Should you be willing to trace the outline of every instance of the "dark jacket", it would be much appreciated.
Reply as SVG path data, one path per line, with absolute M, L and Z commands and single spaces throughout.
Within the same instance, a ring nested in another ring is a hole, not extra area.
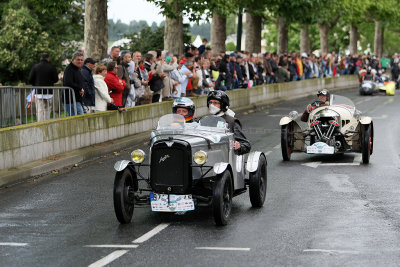
M 243 78 L 243 76 L 240 65 L 236 62 L 231 61 L 230 63 L 229 61 L 230 69 L 232 72 L 232 77 L 234 73 L 236 70 L 237 78 L 240 80 L 244 79 Z
M 230 132 L 232 132 L 234 136 L 234 140 L 239 142 L 240 144 L 240 148 L 234 152 L 239 155 L 249 153 L 251 149 L 251 145 L 250 143 L 245 136 L 242 131 L 241 124 L 239 120 L 235 118 L 225 114 L 222 116 L 228 124 L 228 129 L 229 127 Z
M 81 70 L 81 73 L 83 77 L 84 81 L 84 87 L 85 93 L 83 99 L 83 101 L 84 105 L 89 106 L 95 106 L 95 95 L 94 80 L 92 75 L 92 71 L 88 66 L 84 65 L 83 66 Z
M 50 64 L 47 60 L 41 60 L 39 64 L 34 65 L 31 70 L 29 76 L 29 83 L 33 85 L 34 86 L 54 86 L 54 85 L 58 80 L 58 74 L 56 68 Z M 53 94 L 53 90 L 46 90 L 45 88 L 44 93 Z M 36 94 L 42 94 L 41 90 L 37 90 Z
M 82 98 L 80 94 L 81 89 L 85 88 L 84 87 L 84 79 L 79 68 L 72 63 L 71 63 L 65 68 L 64 73 L 63 86 L 70 87 L 72 88 L 75 94 L 76 103 L 77 102 L 82 102 Z M 66 91 L 64 100 L 66 104 L 72 104 L 72 97 L 69 96 L 68 91 Z

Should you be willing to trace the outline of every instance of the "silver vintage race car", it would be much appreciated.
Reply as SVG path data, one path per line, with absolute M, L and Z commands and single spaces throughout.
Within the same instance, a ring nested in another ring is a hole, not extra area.
M 293 152 L 304 152 L 308 154 L 330 154 L 355 152 L 362 153 L 362 160 L 364 164 L 368 164 L 373 150 L 373 141 L 374 131 L 372 119 L 366 116 L 362 116 L 361 112 L 356 109 L 354 103 L 349 99 L 343 96 L 335 95 L 331 95 L 330 100 L 330 105 L 326 106 L 319 106 L 321 101 L 315 101 L 312 105 L 317 107 L 309 115 L 306 129 L 303 130 L 295 120 L 299 117 L 296 111 L 290 112 L 289 116 L 285 116 L 280 120 L 281 132 L 281 147 L 283 160 L 288 161 Z
M 245 155 L 236 155 L 233 149 L 233 134 L 228 131 L 225 120 L 221 117 L 213 116 L 204 117 L 198 122 L 186 123 L 183 116 L 175 114 L 169 114 L 160 118 L 157 128 L 151 134 L 150 148 L 148 158 L 142 150 L 136 150 L 131 153 L 131 160 L 124 160 L 116 162 L 114 167 L 117 172 L 115 177 L 113 197 L 115 214 L 120 223 L 129 223 L 132 218 L 135 205 L 150 205 L 152 212 L 184 212 L 192 210 L 199 206 L 212 206 L 215 221 L 217 225 L 226 225 L 230 216 L 233 197 L 245 192 L 249 186 L 250 201 L 253 207 L 262 207 L 265 200 L 267 186 L 267 161 L 264 153 L 255 151 Z M 149 168 L 147 175 L 143 173 L 143 168 Z M 144 163 L 147 157 L 148 163 Z

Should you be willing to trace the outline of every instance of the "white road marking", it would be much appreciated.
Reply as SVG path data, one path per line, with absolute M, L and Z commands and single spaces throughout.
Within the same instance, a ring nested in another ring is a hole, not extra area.
M 105 257 L 89 265 L 89 267 L 101 267 L 106 265 L 110 263 L 123 255 L 129 251 L 127 250 L 118 250 L 111 253 Z
M 313 168 L 316 168 L 320 166 L 356 166 L 360 165 L 361 161 L 361 155 L 356 155 L 354 158 L 353 162 L 349 163 L 322 163 L 321 161 L 311 162 L 301 164 L 301 165 Z
M 305 249 L 307 250 L 303 250 L 303 252 L 317 252 L 333 254 L 357 254 L 360 252 L 354 251 L 337 250 L 318 249 Z
M 283 117 L 288 115 L 276 114 L 270 114 L 267 116 L 274 117 Z
M 272 153 L 272 151 L 268 151 L 264 153 L 265 155 L 266 156 Z
M 136 248 L 140 245 L 127 245 L 119 244 L 121 245 L 113 244 L 114 245 L 108 244 L 104 244 L 106 245 L 87 245 L 84 247 L 100 248 Z
M 234 251 L 250 251 L 250 248 L 246 248 L 230 247 L 197 247 L 194 249 L 205 250 L 217 250 Z
M 148 240 L 152 237 L 157 234 L 163 230 L 170 225 L 167 223 L 165 224 L 161 224 L 156 227 L 147 233 L 138 238 L 131 242 L 134 243 L 142 243 Z
M 281 146 L 281 144 L 279 144 L 275 146 L 274 149 L 279 149 Z
M 27 243 L 22 243 L 6 242 L 0 242 L 0 246 L 26 246 L 29 244 Z

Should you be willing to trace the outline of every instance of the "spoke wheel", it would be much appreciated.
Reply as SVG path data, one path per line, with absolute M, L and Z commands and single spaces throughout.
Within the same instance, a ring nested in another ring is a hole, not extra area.
M 267 188 L 267 163 L 266 159 L 264 155 L 261 155 L 259 161 L 257 170 L 254 172 L 250 173 L 249 182 L 249 190 L 250 200 L 253 207 L 262 207 L 265 201 Z
M 114 210 L 117 218 L 119 222 L 123 224 L 130 223 L 133 215 L 134 209 L 134 180 L 131 172 L 128 168 L 124 170 L 119 172 L 118 171 L 115 177 L 113 194 L 114 206 Z
M 286 124 L 288 125 L 283 125 L 281 128 L 281 144 L 282 156 L 284 161 L 289 161 L 291 157 L 292 152 L 292 140 L 293 136 L 290 134 L 291 130 L 290 124 Z
M 231 177 L 230 173 L 227 169 L 222 176 L 217 180 L 214 187 L 213 200 L 213 211 L 215 223 L 218 225 L 225 225 L 228 223 L 232 207 L 232 203 L 233 189 Z

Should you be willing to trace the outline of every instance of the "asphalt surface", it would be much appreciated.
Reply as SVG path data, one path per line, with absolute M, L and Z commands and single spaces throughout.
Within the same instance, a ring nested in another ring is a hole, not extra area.
M 283 163 L 281 153 L 279 119 L 293 110 L 302 111 L 312 98 L 303 98 L 271 105 L 259 110 L 249 110 L 237 115 L 244 127 L 246 135 L 252 143 L 252 149 L 265 152 L 268 160 L 268 185 L 266 201 L 263 208 L 257 209 L 251 208 L 248 192 L 233 199 L 233 208 L 230 223 L 224 227 L 215 226 L 211 208 L 200 208 L 182 215 L 151 212 L 149 206 L 135 207 L 133 222 L 127 225 L 120 225 L 114 215 L 112 193 L 115 172 L 112 167 L 117 160 L 128 159 L 131 148 L 75 167 L 69 170 L 56 173 L 0 190 L 0 266 L 102 266 L 225 266 L 398 266 L 400 261 L 400 140 L 399 96 L 359 96 L 357 89 L 339 92 L 355 101 L 357 108 L 374 120 L 375 135 L 374 152 L 368 165 L 361 164 L 361 155 L 356 153 L 339 156 L 315 156 L 303 154 L 293 154 L 291 161 Z

